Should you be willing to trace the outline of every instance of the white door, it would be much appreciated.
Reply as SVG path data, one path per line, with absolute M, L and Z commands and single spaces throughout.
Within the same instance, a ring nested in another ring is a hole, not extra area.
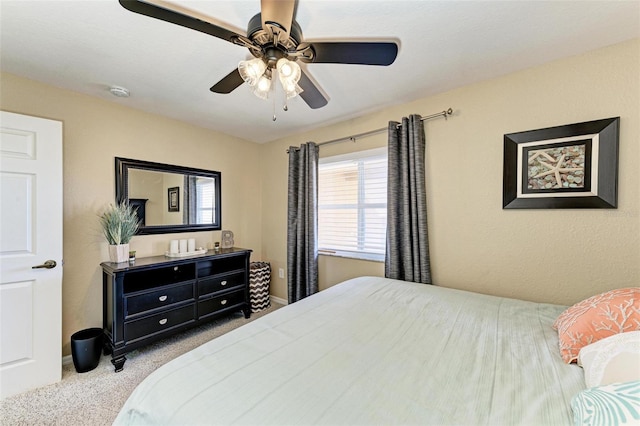
M 61 376 L 62 240 L 62 122 L 0 111 L 0 398 L 59 381 Z M 47 267 L 32 268 L 46 263 Z

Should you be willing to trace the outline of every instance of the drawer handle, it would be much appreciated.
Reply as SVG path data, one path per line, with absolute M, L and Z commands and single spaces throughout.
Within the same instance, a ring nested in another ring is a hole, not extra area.
M 223 281 L 221 281 L 221 286 L 225 286 L 227 283 L 227 281 L 225 280 Z
M 220 303 L 222 304 L 220 305 L 226 305 L 227 301 L 226 299 L 224 301 L 223 299 Z
M 165 325 L 167 323 L 167 319 L 165 317 L 163 320 L 162 318 L 159 322 L 160 325 Z
M 159 297 L 159 301 L 163 302 L 167 300 L 167 297 L 168 296 L 164 295 Z
M 174 266 L 173 269 L 174 271 L 178 271 L 179 269 L 179 267 L 178 266 Z

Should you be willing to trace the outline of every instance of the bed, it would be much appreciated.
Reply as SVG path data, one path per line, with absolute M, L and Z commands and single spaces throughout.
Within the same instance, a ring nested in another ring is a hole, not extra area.
M 115 424 L 139 424 L 360 425 L 390 424 L 423 425 L 572 425 L 571 398 L 586 387 L 581 367 L 564 363 L 558 352 L 558 334 L 552 327 L 554 320 L 567 307 L 491 296 L 434 286 L 374 277 L 359 277 L 345 282 L 278 310 L 211 341 L 159 368 L 138 386 L 119 413 Z

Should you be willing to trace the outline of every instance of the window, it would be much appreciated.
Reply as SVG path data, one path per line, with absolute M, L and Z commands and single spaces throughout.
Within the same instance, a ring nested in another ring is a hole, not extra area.
M 215 198 L 214 195 L 215 188 L 214 183 L 214 179 L 208 178 L 197 177 L 196 182 L 197 218 L 197 224 L 205 224 L 214 223 Z
M 387 200 L 387 148 L 381 148 L 345 155 L 322 158 L 319 161 L 318 232 L 318 242 L 320 253 L 374 260 L 383 260 L 385 255 Z

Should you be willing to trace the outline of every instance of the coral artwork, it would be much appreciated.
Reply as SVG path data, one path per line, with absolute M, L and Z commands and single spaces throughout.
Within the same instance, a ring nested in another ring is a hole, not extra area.
M 570 208 L 617 208 L 618 141 L 619 137 L 619 117 L 506 134 L 504 136 L 503 208 L 508 209 L 536 208 L 541 209 Z
M 585 182 L 585 144 L 565 146 L 546 149 L 534 150 L 528 152 L 527 170 L 528 170 L 528 189 L 535 190 L 577 188 L 584 188 Z

